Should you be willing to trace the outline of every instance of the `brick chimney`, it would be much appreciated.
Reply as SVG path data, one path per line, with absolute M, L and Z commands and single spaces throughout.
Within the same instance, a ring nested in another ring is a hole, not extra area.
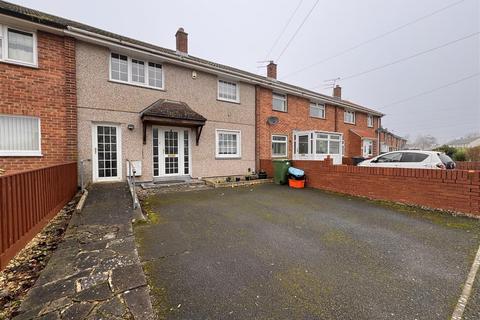
M 275 79 L 277 79 L 277 63 L 276 65 L 273 61 L 269 61 L 271 62 L 267 65 L 267 77 Z
M 188 54 L 188 32 L 187 34 L 181 26 L 177 31 L 175 35 L 176 37 L 176 48 L 177 52 L 185 54 Z
M 341 90 L 342 88 L 338 85 L 336 85 L 333 90 L 333 97 L 340 99 L 341 99 Z

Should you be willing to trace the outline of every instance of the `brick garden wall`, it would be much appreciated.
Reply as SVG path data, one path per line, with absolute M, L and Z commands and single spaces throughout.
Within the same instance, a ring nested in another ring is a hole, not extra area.
M 476 161 L 478 162 L 472 161 L 473 162 L 463 161 L 457 161 L 456 164 L 458 170 L 480 170 L 480 162 Z
M 38 68 L 27 67 L 5 63 L 0 63 L 0 114 L 21 115 L 39 117 L 41 122 L 41 146 L 43 157 L 0 157 L 0 167 L 9 171 L 17 171 L 36 168 L 76 160 L 77 148 L 77 142 L 76 77 L 75 44 L 74 38 L 64 37 L 39 31 L 37 35 L 38 49 Z
M 471 172 L 459 170 L 443 170 L 388 168 L 371 168 L 341 165 L 333 166 L 330 159 L 323 161 L 294 161 L 293 165 L 305 171 L 307 179 L 307 186 L 319 189 L 382 200 L 386 200 L 429 207 L 436 209 L 441 209 L 480 216 L 480 171 Z

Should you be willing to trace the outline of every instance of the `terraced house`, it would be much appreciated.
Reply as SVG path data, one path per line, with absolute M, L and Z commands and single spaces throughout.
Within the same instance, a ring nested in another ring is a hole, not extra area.
M 2 113 L 19 113 L 23 116 L 42 114 L 39 109 L 53 106 L 48 99 L 40 100 L 30 95 L 25 95 L 38 105 L 30 114 L 22 109 L 30 106 L 29 101 L 13 98 L 21 92 L 47 94 L 43 87 L 46 83 L 44 76 L 51 76 L 64 86 L 53 92 L 63 109 L 41 123 L 41 130 L 23 127 L 28 121 L 20 119 L 19 125 L 2 126 L 9 138 L 27 134 L 31 137 L 15 143 L 20 145 L 26 141 L 36 148 L 36 153 L 23 155 L 38 157 L 41 161 L 61 151 L 61 147 L 49 150 L 49 145 L 66 144 L 70 153 L 77 153 L 75 140 L 78 135 L 78 157 L 85 165 L 87 179 L 95 182 L 124 180 L 127 173 L 127 160 L 132 161 L 139 181 L 235 175 L 243 175 L 263 168 L 268 170 L 271 159 L 281 157 L 296 159 L 321 160 L 330 155 L 338 165 L 345 158 L 356 156 L 370 157 L 378 153 L 378 130 L 382 113 L 342 99 L 340 86 L 335 88 L 332 97 L 276 80 L 277 68 L 273 62 L 268 65 L 266 77 L 195 57 L 189 54 L 187 33 L 180 27 L 176 33 L 176 48 L 171 50 L 58 17 L 0 1 L 2 19 L 9 19 L 2 28 L 4 71 L 17 68 L 29 73 L 23 80 L 6 72 L 0 74 L 3 79 L 13 79 L 8 91 L 2 86 L 1 95 L 12 95 L 1 103 Z M 29 58 L 28 63 L 10 64 L 8 54 Z M 42 153 L 34 139 L 41 135 Z M 0 145 L 10 147 L 12 138 L 5 144 L 0 136 Z M 61 71 L 70 68 L 54 78 L 52 73 Z M 12 122 L 10 117 L 3 116 L 3 121 Z M 45 34 L 44 29 L 56 36 Z M 71 132 L 73 127 L 77 134 Z

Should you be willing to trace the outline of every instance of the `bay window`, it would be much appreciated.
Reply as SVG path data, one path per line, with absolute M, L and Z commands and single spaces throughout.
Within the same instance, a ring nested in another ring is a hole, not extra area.
M 41 156 L 41 150 L 40 119 L 35 117 L 6 115 L 0 115 L 0 156 Z
M 294 131 L 293 136 L 294 147 L 293 148 L 293 160 L 322 160 L 329 156 L 333 159 L 334 164 L 342 164 L 342 146 L 343 144 L 342 135 L 338 133 L 311 131 L 301 131 L 303 132 Z

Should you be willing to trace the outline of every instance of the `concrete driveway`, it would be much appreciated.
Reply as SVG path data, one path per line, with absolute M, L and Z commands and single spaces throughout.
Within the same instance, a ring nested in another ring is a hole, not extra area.
M 401 207 L 380 205 L 374 202 L 334 195 L 311 189 L 295 190 L 275 185 L 264 185 L 252 188 L 221 189 L 150 196 L 144 205 L 153 213 L 154 223 L 137 226 L 135 232 L 141 258 L 151 287 L 155 308 L 161 318 L 174 319 L 449 319 L 460 295 L 480 241 L 480 221 L 471 219 L 420 211 L 410 211 Z M 477 319 L 480 302 L 476 288 L 464 319 Z

